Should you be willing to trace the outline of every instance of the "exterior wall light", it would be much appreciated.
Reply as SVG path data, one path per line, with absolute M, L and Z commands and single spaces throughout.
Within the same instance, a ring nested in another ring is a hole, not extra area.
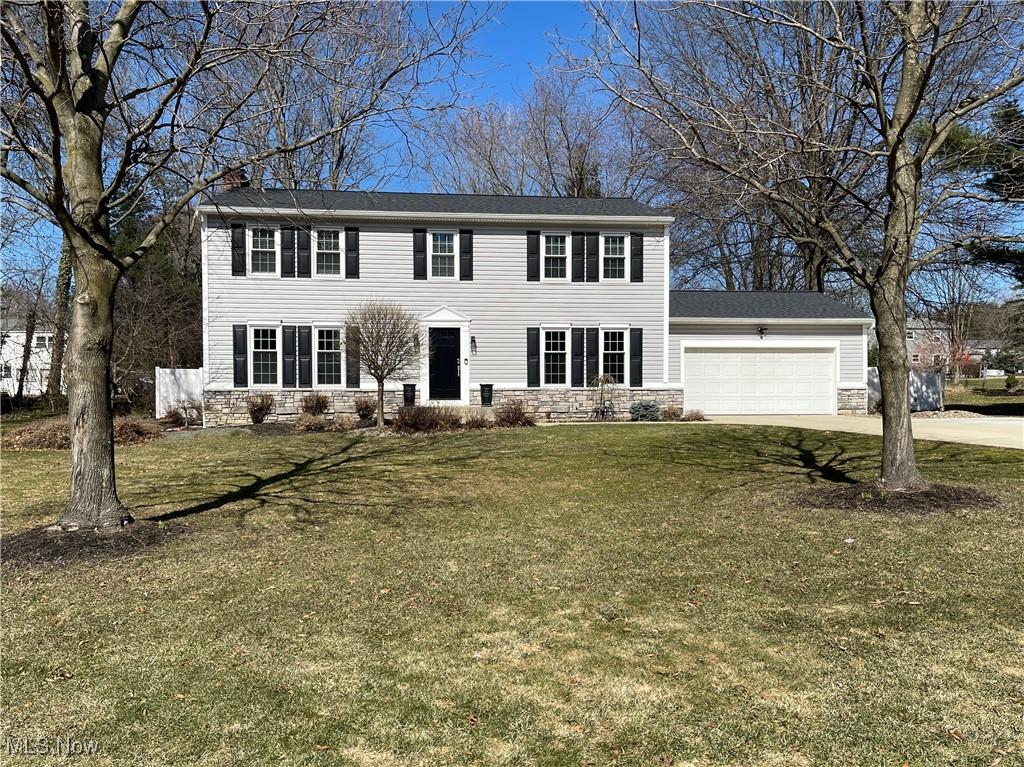
M 757 332 L 760 338 L 762 339 L 766 336 L 767 328 L 763 326 L 759 326 L 757 329 Z
M 475 336 L 471 336 L 470 342 L 470 346 L 471 354 L 476 356 L 477 352 L 477 341 Z

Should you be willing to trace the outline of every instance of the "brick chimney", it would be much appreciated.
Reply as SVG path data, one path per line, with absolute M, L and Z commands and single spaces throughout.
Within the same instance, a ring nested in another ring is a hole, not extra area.
M 229 171 L 221 178 L 220 185 L 221 191 L 229 191 L 233 189 L 249 187 L 249 180 L 244 169 L 234 169 Z

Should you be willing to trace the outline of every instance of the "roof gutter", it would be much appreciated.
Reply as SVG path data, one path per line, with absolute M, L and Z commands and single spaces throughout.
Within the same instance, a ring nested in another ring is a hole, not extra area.
M 824 317 L 816 318 L 796 318 L 774 317 L 770 318 L 744 317 L 686 317 L 672 316 L 669 323 L 680 324 L 779 324 L 785 323 L 792 324 L 846 324 L 873 325 L 874 321 L 870 318 L 853 318 L 849 317 L 833 318 Z
M 231 207 L 208 204 L 198 205 L 198 213 L 228 218 L 236 216 L 276 218 L 295 216 L 304 218 L 407 222 L 433 221 L 442 222 L 469 222 L 570 224 L 582 221 L 593 221 L 615 226 L 645 225 L 651 226 L 671 224 L 675 219 L 670 216 L 629 216 L 544 214 L 452 213 L 398 211 L 379 211 L 257 207 Z

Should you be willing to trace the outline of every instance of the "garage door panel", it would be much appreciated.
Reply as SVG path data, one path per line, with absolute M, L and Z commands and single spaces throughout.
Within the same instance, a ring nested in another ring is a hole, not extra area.
M 709 414 L 829 414 L 834 412 L 835 383 L 834 374 L 834 351 L 818 349 L 691 349 L 685 351 L 684 369 L 685 373 L 684 394 L 687 407 L 702 410 Z

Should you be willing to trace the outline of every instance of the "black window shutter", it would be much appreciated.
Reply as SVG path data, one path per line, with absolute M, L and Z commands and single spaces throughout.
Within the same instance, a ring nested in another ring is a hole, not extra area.
M 310 227 L 299 227 L 296 231 L 297 271 L 297 276 L 301 278 L 311 278 Z
M 460 254 L 460 263 L 459 268 L 460 280 L 465 281 L 473 281 L 473 230 L 459 230 Z
M 231 226 L 232 256 L 232 276 L 244 276 L 246 273 L 246 230 L 244 224 L 234 223 Z
M 643 256 L 644 242 L 643 233 L 637 232 L 630 233 L 631 252 L 630 265 L 630 282 L 643 282 Z
M 346 355 L 346 386 L 349 388 L 360 388 L 360 366 L 359 335 L 358 328 L 354 326 L 346 326 L 346 343 L 345 347 Z
M 344 230 L 345 238 L 345 277 L 349 279 L 358 279 L 360 275 L 359 260 L 359 228 L 347 228 Z
M 248 371 L 247 356 L 248 340 L 247 325 L 233 325 L 233 362 L 234 384 L 235 388 L 246 388 L 248 385 Z
M 540 387 L 540 328 L 527 328 L 527 387 Z
M 419 280 L 427 280 L 426 240 L 426 229 L 413 229 L 413 257 L 414 279 Z
M 594 381 L 598 375 L 599 333 L 599 328 L 586 328 L 586 385 L 593 385 Z
M 282 356 L 283 360 L 282 383 L 283 388 L 295 388 L 296 384 L 296 326 L 282 326 L 282 346 L 283 352 Z
M 583 232 L 573 232 L 571 237 L 572 257 L 572 276 L 571 278 L 573 282 L 581 282 L 585 280 L 585 237 Z
M 585 237 L 586 243 L 586 282 L 595 282 L 599 281 L 599 273 L 600 267 L 599 260 L 598 237 L 598 233 L 587 233 Z
M 584 363 L 584 350 L 585 332 L 583 328 L 573 328 L 571 332 L 571 387 L 581 387 L 585 385 L 584 372 L 585 372 Z
M 540 281 L 540 231 L 527 231 L 527 281 Z
M 298 350 L 297 356 L 298 360 L 298 384 L 299 388 L 312 388 L 312 328 L 309 326 L 300 326 L 297 328 Z
M 282 260 L 281 265 L 281 277 L 295 277 L 295 228 L 290 227 L 282 227 L 280 231 Z
M 630 364 L 629 368 L 630 372 L 629 380 L 632 387 L 641 387 L 643 383 L 642 359 L 643 357 L 643 332 L 642 328 L 630 328 Z

